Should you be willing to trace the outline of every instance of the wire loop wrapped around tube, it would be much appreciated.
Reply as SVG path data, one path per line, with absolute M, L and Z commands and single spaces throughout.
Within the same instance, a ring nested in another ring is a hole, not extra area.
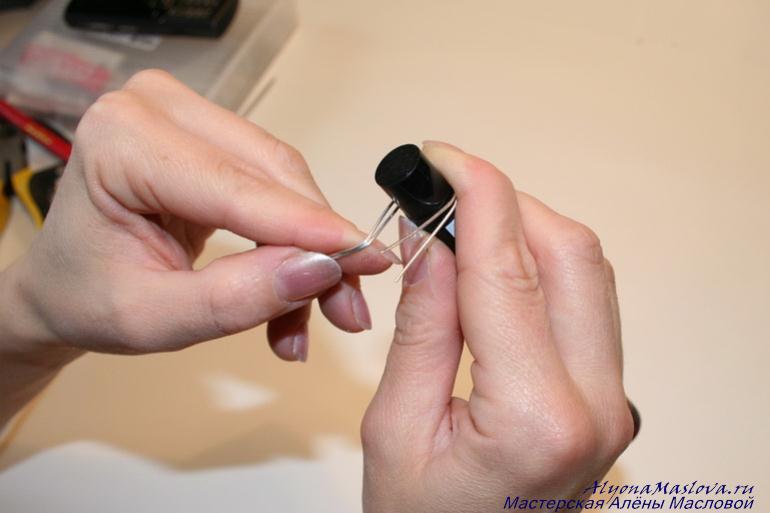
M 422 223 L 409 233 L 379 252 L 383 253 L 389 251 L 418 234 L 443 215 L 443 217 L 430 234 L 406 264 L 396 279 L 396 281 L 400 280 L 409 268 L 426 249 L 430 243 L 451 218 L 457 206 L 456 196 L 454 194 L 448 202 Z M 336 260 L 361 252 L 372 245 L 400 208 L 393 199 L 380 215 L 371 230 L 362 242 L 350 248 L 328 255 Z

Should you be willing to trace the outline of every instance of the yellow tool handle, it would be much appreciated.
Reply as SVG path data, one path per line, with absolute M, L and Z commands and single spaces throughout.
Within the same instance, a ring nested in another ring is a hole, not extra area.
M 10 201 L 1 191 L 0 194 L 0 234 L 5 229 L 10 213 Z M 3 189 L 3 185 L 0 181 L 0 191 Z
M 34 197 L 31 190 L 30 183 L 35 173 L 31 168 L 27 167 L 12 174 L 11 179 L 15 195 L 18 197 L 32 218 L 37 227 L 42 227 L 44 219 L 44 207 L 37 202 Z

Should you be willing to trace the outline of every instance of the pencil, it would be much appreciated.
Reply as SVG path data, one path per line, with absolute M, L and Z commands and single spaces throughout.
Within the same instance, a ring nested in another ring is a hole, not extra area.
M 0 116 L 15 126 L 35 141 L 39 143 L 50 152 L 66 162 L 69 158 L 71 153 L 71 144 L 53 131 L 33 119 L 6 102 L 0 98 Z

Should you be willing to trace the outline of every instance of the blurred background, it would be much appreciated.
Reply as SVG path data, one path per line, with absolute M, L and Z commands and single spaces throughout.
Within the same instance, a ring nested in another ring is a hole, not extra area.
M 770 3 L 759 0 L 554 1 L 436 0 L 251 2 L 242 0 L 231 24 L 220 37 L 193 35 L 127 36 L 127 43 L 89 34 L 75 43 L 74 52 L 91 45 L 93 58 L 111 74 L 99 84 L 110 88 L 142 53 L 224 44 L 240 33 L 243 40 L 209 58 L 179 57 L 180 74 L 198 70 L 233 78 L 230 86 L 202 81 L 197 89 L 301 149 L 333 207 L 367 229 L 388 200 L 373 182 L 374 167 L 392 146 L 429 139 L 446 140 L 495 163 L 522 189 L 596 230 L 616 270 L 624 336 L 626 388 L 644 419 L 641 433 L 609 474 L 614 483 L 699 482 L 755 485 L 755 510 L 764 511 L 770 501 L 767 465 L 770 313 Z M 375 328 L 356 336 L 336 331 L 315 311 L 308 363 L 291 365 L 272 357 L 262 328 L 172 354 L 135 357 L 88 355 L 69 366 L 39 399 L 0 456 L 0 509 L 3 513 L 181 511 L 359 512 L 361 487 L 359 421 L 377 385 L 391 337 L 399 289 L 394 268 L 382 276 L 363 279 Z M 6 98 L 66 135 L 77 118 L 77 110 L 24 97 L 15 74 L 29 44 L 56 46 L 74 28 L 61 28 L 63 3 L 36 2 L 32 9 L 0 12 L 0 62 Z M 12 202 L 10 221 L 0 239 L 0 269 L 22 254 L 35 235 L 35 223 L 19 202 Z M 251 247 L 251 242 L 217 231 L 200 263 Z M 465 358 L 456 394 L 467 395 L 471 387 Z M 255 18 L 239 33 L 239 16 L 254 12 Z M 30 147 L 30 159 L 50 160 L 40 148 Z M 395 226 L 382 239 L 395 239 Z

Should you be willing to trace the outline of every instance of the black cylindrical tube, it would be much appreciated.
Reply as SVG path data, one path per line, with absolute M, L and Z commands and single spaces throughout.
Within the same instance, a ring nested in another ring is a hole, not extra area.
M 416 145 L 406 144 L 396 148 L 386 155 L 376 169 L 375 178 L 377 183 L 398 205 L 407 218 L 418 226 L 425 222 L 452 199 L 454 192 L 450 185 L 428 161 Z M 455 230 L 454 213 L 439 231 L 436 236 L 454 252 L 455 246 Z M 443 214 L 424 228 L 428 232 L 432 232 L 444 218 Z

